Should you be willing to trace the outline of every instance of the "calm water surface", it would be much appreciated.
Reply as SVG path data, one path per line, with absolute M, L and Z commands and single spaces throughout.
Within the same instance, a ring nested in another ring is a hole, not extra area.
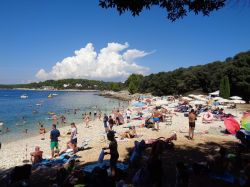
M 1 134 L 0 141 L 4 142 L 16 140 L 22 138 L 24 133 L 25 129 L 28 129 L 28 134 L 24 136 L 30 136 L 38 134 L 39 125 L 37 124 L 40 122 L 44 124 L 47 129 L 51 127 L 52 122 L 50 113 L 54 113 L 58 116 L 63 115 L 66 117 L 67 125 L 68 125 L 72 122 L 78 123 L 83 121 L 82 118 L 82 114 L 85 112 L 92 112 L 100 110 L 104 113 L 108 113 L 115 107 L 123 106 L 126 107 L 128 103 L 119 100 L 107 98 L 101 96 L 97 96 L 98 92 L 86 92 L 48 91 L 41 91 L 19 90 L 0 90 L 0 119 L 4 124 L 5 129 L 2 129 L 2 131 L 6 131 L 7 126 L 11 132 Z M 25 93 L 28 97 L 27 99 L 22 99 L 19 97 Z M 48 99 L 48 95 L 53 93 L 58 95 Z M 76 114 L 73 113 L 76 108 L 77 110 Z

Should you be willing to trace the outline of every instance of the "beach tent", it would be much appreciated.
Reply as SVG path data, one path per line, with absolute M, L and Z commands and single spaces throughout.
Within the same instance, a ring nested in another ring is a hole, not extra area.
M 245 113 L 247 114 L 244 114 L 241 120 L 242 129 L 243 128 L 246 130 L 250 131 L 250 113 Z
M 228 117 L 230 118 L 226 118 L 224 121 L 224 124 L 228 132 L 232 134 L 236 134 L 237 131 L 240 130 L 240 126 L 238 122 L 232 117 Z
M 219 96 L 220 92 L 218 89 L 217 91 L 210 93 L 209 94 L 209 95 L 214 96 Z
M 235 100 L 241 100 L 242 98 L 238 96 L 233 96 L 231 97 L 230 98 L 230 99 Z

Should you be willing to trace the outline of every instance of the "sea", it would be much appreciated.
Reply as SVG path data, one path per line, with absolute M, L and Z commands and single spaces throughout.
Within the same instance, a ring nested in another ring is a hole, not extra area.
M 93 92 L 85 91 L 81 92 L 77 91 L 48 91 L 26 90 L 0 90 L 0 124 L 3 123 L 4 125 L 0 125 L 0 142 L 6 142 L 15 141 L 24 137 L 32 136 L 37 135 L 41 124 L 43 124 L 46 129 L 50 129 L 52 124 L 53 124 L 52 115 L 55 114 L 59 117 L 63 114 L 66 118 L 66 124 L 63 126 L 69 125 L 73 122 L 78 123 L 83 123 L 82 114 L 91 112 L 93 116 L 94 111 L 101 111 L 103 115 L 105 113 L 109 114 L 114 108 L 122 107 L 126 108 L 128 106 L 128 102 L 115 99 L 107 98 L 98 95 L 99 92 Z M 27 94 L 28 98 L 24 99 L 20 97 Z M 62 126 L 59 118 L 59 127 Z M 51 94 L 52 98 L 47 97 Z

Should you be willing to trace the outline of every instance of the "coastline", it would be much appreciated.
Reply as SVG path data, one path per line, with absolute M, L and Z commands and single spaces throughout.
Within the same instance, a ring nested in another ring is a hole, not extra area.
M 125 131 L 127 127 L 132 125 L 137 126 L 137 132 L 140 137 L 118 142 L 118 148 L 120 156 L 119 160 L 122 161 L 127 158 L 128 149 L 134 147 L 134 140 L 138 141 L 161 137 L 167 137 L 174 131 L 177 133 L 178 141 L 174 142 L 176 146 L 184 146 L 195 147 L 202 144 L 212 141 L 222 145 L 226 141 L 234 142 L 238 140 L 232 135 L 226 136 L 217 132 L 224 129 L 223 121 L 216 121 L 208 125 L 201 122 L 201 117 L 198 117 L 196 130 L 195 141 L 188 141 L 185 136 L 188 131 L 188 119 L 184 117 L 182 113 L 179 113 L 173 117 L 173 122 L 171 126 L 167 125 L 163 122 L 160 123 L 160 131 L 153 131 L 150 129 L 138 127 L 145 122 L 144 121 L 138 120 L 132 120 L 132 122 L 119 126 L 115 126 L 114 129 L 118 136 Z M 35 146 L 40 146 L 42 151 L 44 152 L 44 158 L 50 158 L 50 146 L 49 133 L 51 129 L 46 129 L 45 140 L 41 140 L 41 136 L 38 134 L 31 137 L 24 138 L 14 142 L 10 142 L 3 144 L 0 153 L 0 168 L 5 170 L 17 165 L 22 165 L 24 160 L 30 158 L 29 154 L 34 150 Z M 84 139 L 89 139 L 89 149 L 82 151 L 80 151 L 76 154 L 81 157 L 79 158 L 80 164 L 84 164 L 98 161 L 98 156 L 103 147 L 107 146 L 105 130 L 103 126 L 103 122 L 98 119 L 90 122 L 91 128 L 86 128 L 84 122 L 76 124 L 78 131 L 78 146 L 81 146 Z M 61 137 L 59 139 L 59 149 L 61 150 L 65 149 L 67 140 L 69 142 L 70 137 L 67 133 L 71 126 L 58 127 L 61 133 Z M 216 129 L 216 133 L 203 133 L 211 128 Z M 230 109 L 226 111 L 234 114 L 235 110 Z M 130 104 L 128 107 L 134 109 Z M 237 117 L 238 122 L 241 117 Z
M 87 90 L 83 89 L 85 90 L 73 89 L 66 89 L 58 90 L 52 89 L 54 90 L 46 89 L 39 89 L 23 88 L 15 88 L 11 89 L 5 89 L 8 90 L 22 90 L 26 91 L 24 90 L 31 91 L 44 91 L 59 92 L 98 92 L 101 90 Z

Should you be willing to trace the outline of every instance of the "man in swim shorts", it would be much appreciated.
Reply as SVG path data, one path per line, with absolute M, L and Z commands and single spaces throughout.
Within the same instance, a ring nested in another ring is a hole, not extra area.
M 160 111 L 156 109 L 153 111 L 152 118 L 153 116 L 154 126 L 154 130 L 155 128 L 155 123 L 157 126 L 157 130 L 159 130 L 159 124 L 161 116 L 162 115 Z
M 51 151 L 51 155 L 53 159 L 54 157 L 54 151 L 55 147 L 58 152 L 58 138 L 60 135 L 60 131 L 56 129 L 56 125 L 54 123 L 52 126 L 52 129 L 50 133 L 50 137 L 51 141 L 50 143 Z
M 191 109 L 191 110 L 188 117 L 189 119 L 189 139 L 193 139 L 195 126 L 196 115 L 194 109 Z

